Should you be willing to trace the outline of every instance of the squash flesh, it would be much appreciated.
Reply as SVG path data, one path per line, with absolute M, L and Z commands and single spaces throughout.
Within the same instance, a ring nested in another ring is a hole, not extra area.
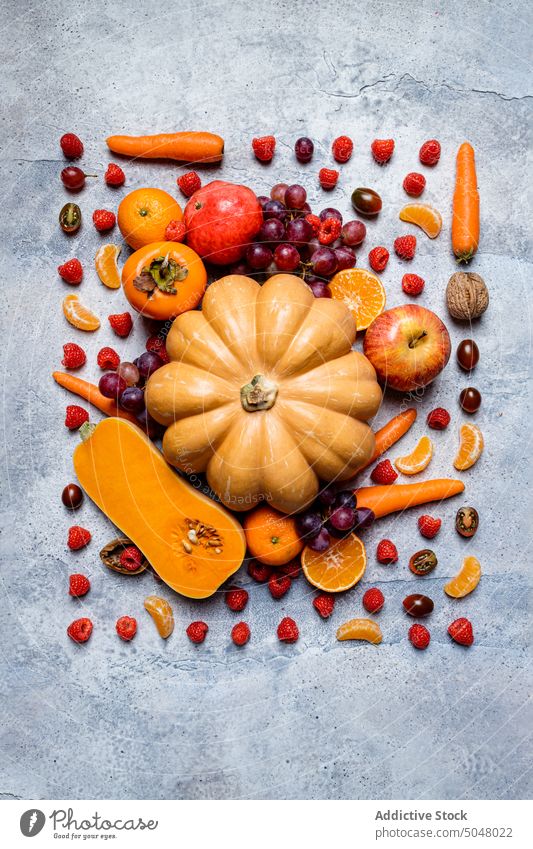
M 116 526 L 137 545 L 165 583 L 178 593 L 191 598 L 204 598 L 213 594 L 224 581 L 240 567 L 245 555 L 245 541 L 241 526 L 223 507 L 197 491 L 170 469 L 161 454 L 139 428 L 123 419 L 109 418 L 98 424 L 89 439 L 77 446 L 74 453 L 74 466 L 79 482 L 87 494 Z M 216 529 L 222 540 L 219 554 L 214 546 L 190 544 L 188 537 L 188 519 L 197 520 Z

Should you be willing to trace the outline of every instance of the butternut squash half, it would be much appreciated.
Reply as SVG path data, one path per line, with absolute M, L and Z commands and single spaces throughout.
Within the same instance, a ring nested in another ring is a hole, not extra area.
M 226 509 L 199 492 L 170 469 L 161 454 L 140 429 L 128 421 L 112 417 L 99 422 L 85 441 L 78 445 L 74 453 L 74 466 L 79 482 L 87 494 L 116 526 L 137 545 L 163 581 L 175 591 L 190 598 L 204 598 L 213 594 L 225 580 L 239 568 L 245 555 L 245 540 L 241 526 Z

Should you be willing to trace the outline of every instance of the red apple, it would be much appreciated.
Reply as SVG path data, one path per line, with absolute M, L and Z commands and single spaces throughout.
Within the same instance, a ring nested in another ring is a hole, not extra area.
M 376 370 L 378 379 L 390 388 L 400 391 L 408 392 L 427 386 L 443 369 L 449 360 L 451 348 L 449 334 L 444 324 L 436 314 L 420 306 L 408 304 L 387 310 L 374 320 L 367 330 L 364 342 L 364 353 Z

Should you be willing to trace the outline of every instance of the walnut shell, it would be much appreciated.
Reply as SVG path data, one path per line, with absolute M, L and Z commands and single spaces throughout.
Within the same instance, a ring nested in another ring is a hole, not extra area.
M 488 307 L 489 301 L 489 294 L 485 283 L 481 276 L 472 272 L 457 271 L 451 276 L 447 284 L 446 297 L 448 309 L 452 317 L 461 320 L 470 320 L 480 317 Z

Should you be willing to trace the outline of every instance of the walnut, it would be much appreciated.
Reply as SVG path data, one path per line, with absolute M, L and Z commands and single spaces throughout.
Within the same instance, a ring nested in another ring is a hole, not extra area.
M 460 271 L 453 274 L 449 279 L 446 292 L 447 306 L 452 317 L 462 320 L 470 320 L 480 317 L 488 307 L 489 301 L 489 293 L 484 281 L 477 273 Z

